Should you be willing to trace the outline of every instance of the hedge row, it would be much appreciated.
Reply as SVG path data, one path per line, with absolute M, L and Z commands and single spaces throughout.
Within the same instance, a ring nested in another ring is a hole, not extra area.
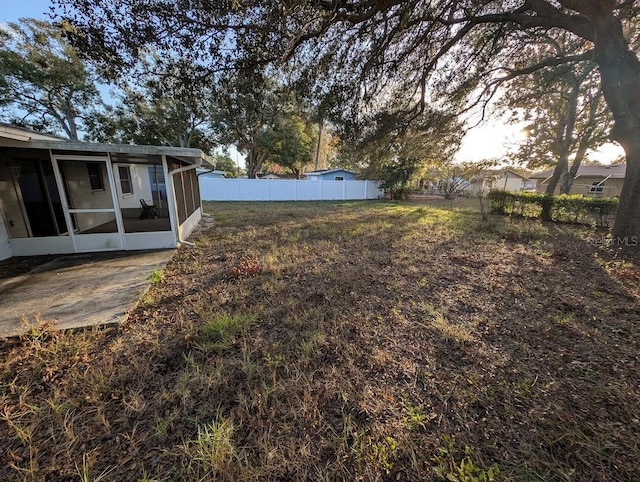
M 550 196 L 546 194 L 526 192 L 520 193 L 498 190 L 494 190 L 488 194 L 491 204 L 491 212 L 501 214 L 513 214 L 525 217 L 541 218 L 545 207 L 549 208 L 550 218 L 556 221 L 591 224 L 596 224 L 602 226 L 608 224 L 609 219 L 615 214 L 618 206 L 618 198 L 593 198 L 580 195 L 568 195 Z

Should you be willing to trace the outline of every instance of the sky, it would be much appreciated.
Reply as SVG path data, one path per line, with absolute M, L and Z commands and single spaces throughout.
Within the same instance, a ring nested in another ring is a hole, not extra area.
M 508 159 L 510 153 L 517 151 L 518 143 L 524 139 L 521 125 L 511 125 L 503 122 L 499 119 L 489 119 L 479 126 L 469 130 L 463 139 L 461 147 L 456 156 L 456 160 L 461 162 L 470 161 L 474 162 L 489 159 Z M 599 149 L 588 152 L 588 159 L 608 164 L 624 155 L 624 151 L 620 145 L 613 143 L 606 143 Z
M 2 7 L 0 13 L 0 21 L 5 22 L 12 22 L 24 17 L 42 18 L 46 18 L 51 4 L 50 0 L 0 0 Z
M 494 158 L 503 158 L 516 149 L 517 143 L 522 137 L 520 126 L 509 125 L 497 120 L 490 120 L 482 125 L 471 129 L 464 137 L 461 148 L 455 159 L 459 161 L 477 161 Z M 0 0 L 2 7 L 0 14 L 0 22 L 11 22 L 23 17 L 46 18 L 51 4 L 50 0 Z M 605 163 L 610 162 L 625 153 L 619 145 L 609 143 L 599 150 L 589 153 L 589 158 Z M 234 151 L 235 156 L 234 161 L 239 157 Z

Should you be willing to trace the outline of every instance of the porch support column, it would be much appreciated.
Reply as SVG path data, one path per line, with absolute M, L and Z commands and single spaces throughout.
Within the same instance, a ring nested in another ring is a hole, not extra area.
M 127 249 L 124 236 L 125 232 L 124 227 L 121 209 L 119 201 L 118 191 L 115 182 L 115 178 L 113 170 L 113 164 L 110 153 L 107 153 L 108 162 L 107 163 L 107 173 L 110 185 L 111 186 L 112 200 L 115 211 L 115 215 L 116 223 L 121 240 L 122 247 L 123 251 Z
M 169 173 L 167 160 L 165 154 L 161 154 L 163 172 L 164 174 L 165 184 L 167 188 L 167 202 L 171 229 L 174 234 L 177 244 L 179 239 L 178 226 L 177 211 L 175 203 L 176 196 L 174 187 L 173 178 Z
M 54 173 L 54 175 L 62 205 L 65 220 L 67 227 L 67 232 L 72 242 L 73 250 L 74 253 L 78 251 L 75 238 L 73 222 L 69 210 L 69 200 L 68 200 L 64 181 L 61 174 L 57 158 L 53 154 L 52 150 L 49 148 L 49 153 Z

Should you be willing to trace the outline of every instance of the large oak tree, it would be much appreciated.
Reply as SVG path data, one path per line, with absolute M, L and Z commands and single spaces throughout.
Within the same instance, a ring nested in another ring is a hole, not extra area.
M 547 166 L 554 166 L 554 171 L 547 185 L 546 193 L 553 196 L 558 190 L 562 194 L 568 194 L 579 169 L 589 149 L 595 149 L 606 142 L 611 125 L 611 115 L 605 104 L 600 87 L 599 76 L 595 63 L 586 61 L 579 65 L 560 65 L 517 77 L 508 83 L 500 100 L 500 108 L 508 114 L 511 122 L 526 124 L 527 137 L 516 154 L 517 161 L 531 169 Z M 567 55 L 571 49 L 564 36 L 549 37 L 536 39 L 541 42 L 540 49 L 543 53 L 550 48 L 558 55 Z M 543 48 L 546 43 L 548 49 Z
M 61 12 L 82 28 L 83 35 L 78 38 L 103 60 L 117 58 L 122 64 L 137 58 L 140 47 L 151 44 L 164 49 L 191 49 L 195 58 L 206 54 L 217 70 L 243 57 L 260 62 L 282 57 L 297 59 L 303 73 L 310 70 L 315 73 L 305 77 L 335 86 L 348 85 L 352 89 L 341 89 L 351 95 L 335 96 L 357 109 L 375 107 L 376 99 L 388 98 L 398 89 L 414 95 L 404 95 L 405 102 L 395 105 L 410 118 L 432 105 L 463 109 L 466 98 L 486 99 L 502 81 L 549 66 L 592 61 L 597 64 L 605 99 L 615 121 L 611 136 L 626 149 L 627 171 L 613 233 L 616 238 L 640 237 L 640 62 L 630 47 L 638 13 L 635 1 L 613 0 L 339 0 L 218 2 L 210 0 L 180 3 L 181 10 L 177 10 L 175 2 L 167 0 L 144 3 L 131 0 L 54 0 L 62 7 Z M 539 61 L 532 53 L 531 35 L 558 29 L 586 41 L 584 47 L 565 55 L 552 55 Z
M 96 77 L 81 60 L 78 54 L 64 38 L 63 34 L 65 26 L 34 19 L 23 19 L 18 23 L 12 23 L 0 28 L 0 116 L 15 123 L 28 125 L 39 129 L 62 133 L 71 140 L 78 140 L 83 118 L 102 104 L 96 85 Z

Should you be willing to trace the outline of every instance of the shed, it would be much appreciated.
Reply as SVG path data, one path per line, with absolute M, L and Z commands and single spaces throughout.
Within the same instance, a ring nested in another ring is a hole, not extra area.
M 0 129 L 0 259 L 17 256 L 105 251 L 174 248 L 187 237 L 200 220 L 202 214 L 199 187 L 195 169 L 208 161 L 200 149 L 89 143 L 66 140 L 33 132 L 12 126 L 2 125 Z
M 355 172 L 345 169 L 339 168 L 337 169 L 331 169 L 312 171 L 305 173 L 307 180 L 316 181 L 321 180 L 340 181 L 344 180 L 348 181 L 355 180 Z
M 220 179 L 225 178 L 227 173 L 225 171 L 219 170 L 212 170 L 200 168 L 198 169 L 197 170 L 197 175 L 203 177 L 211 179 Z

